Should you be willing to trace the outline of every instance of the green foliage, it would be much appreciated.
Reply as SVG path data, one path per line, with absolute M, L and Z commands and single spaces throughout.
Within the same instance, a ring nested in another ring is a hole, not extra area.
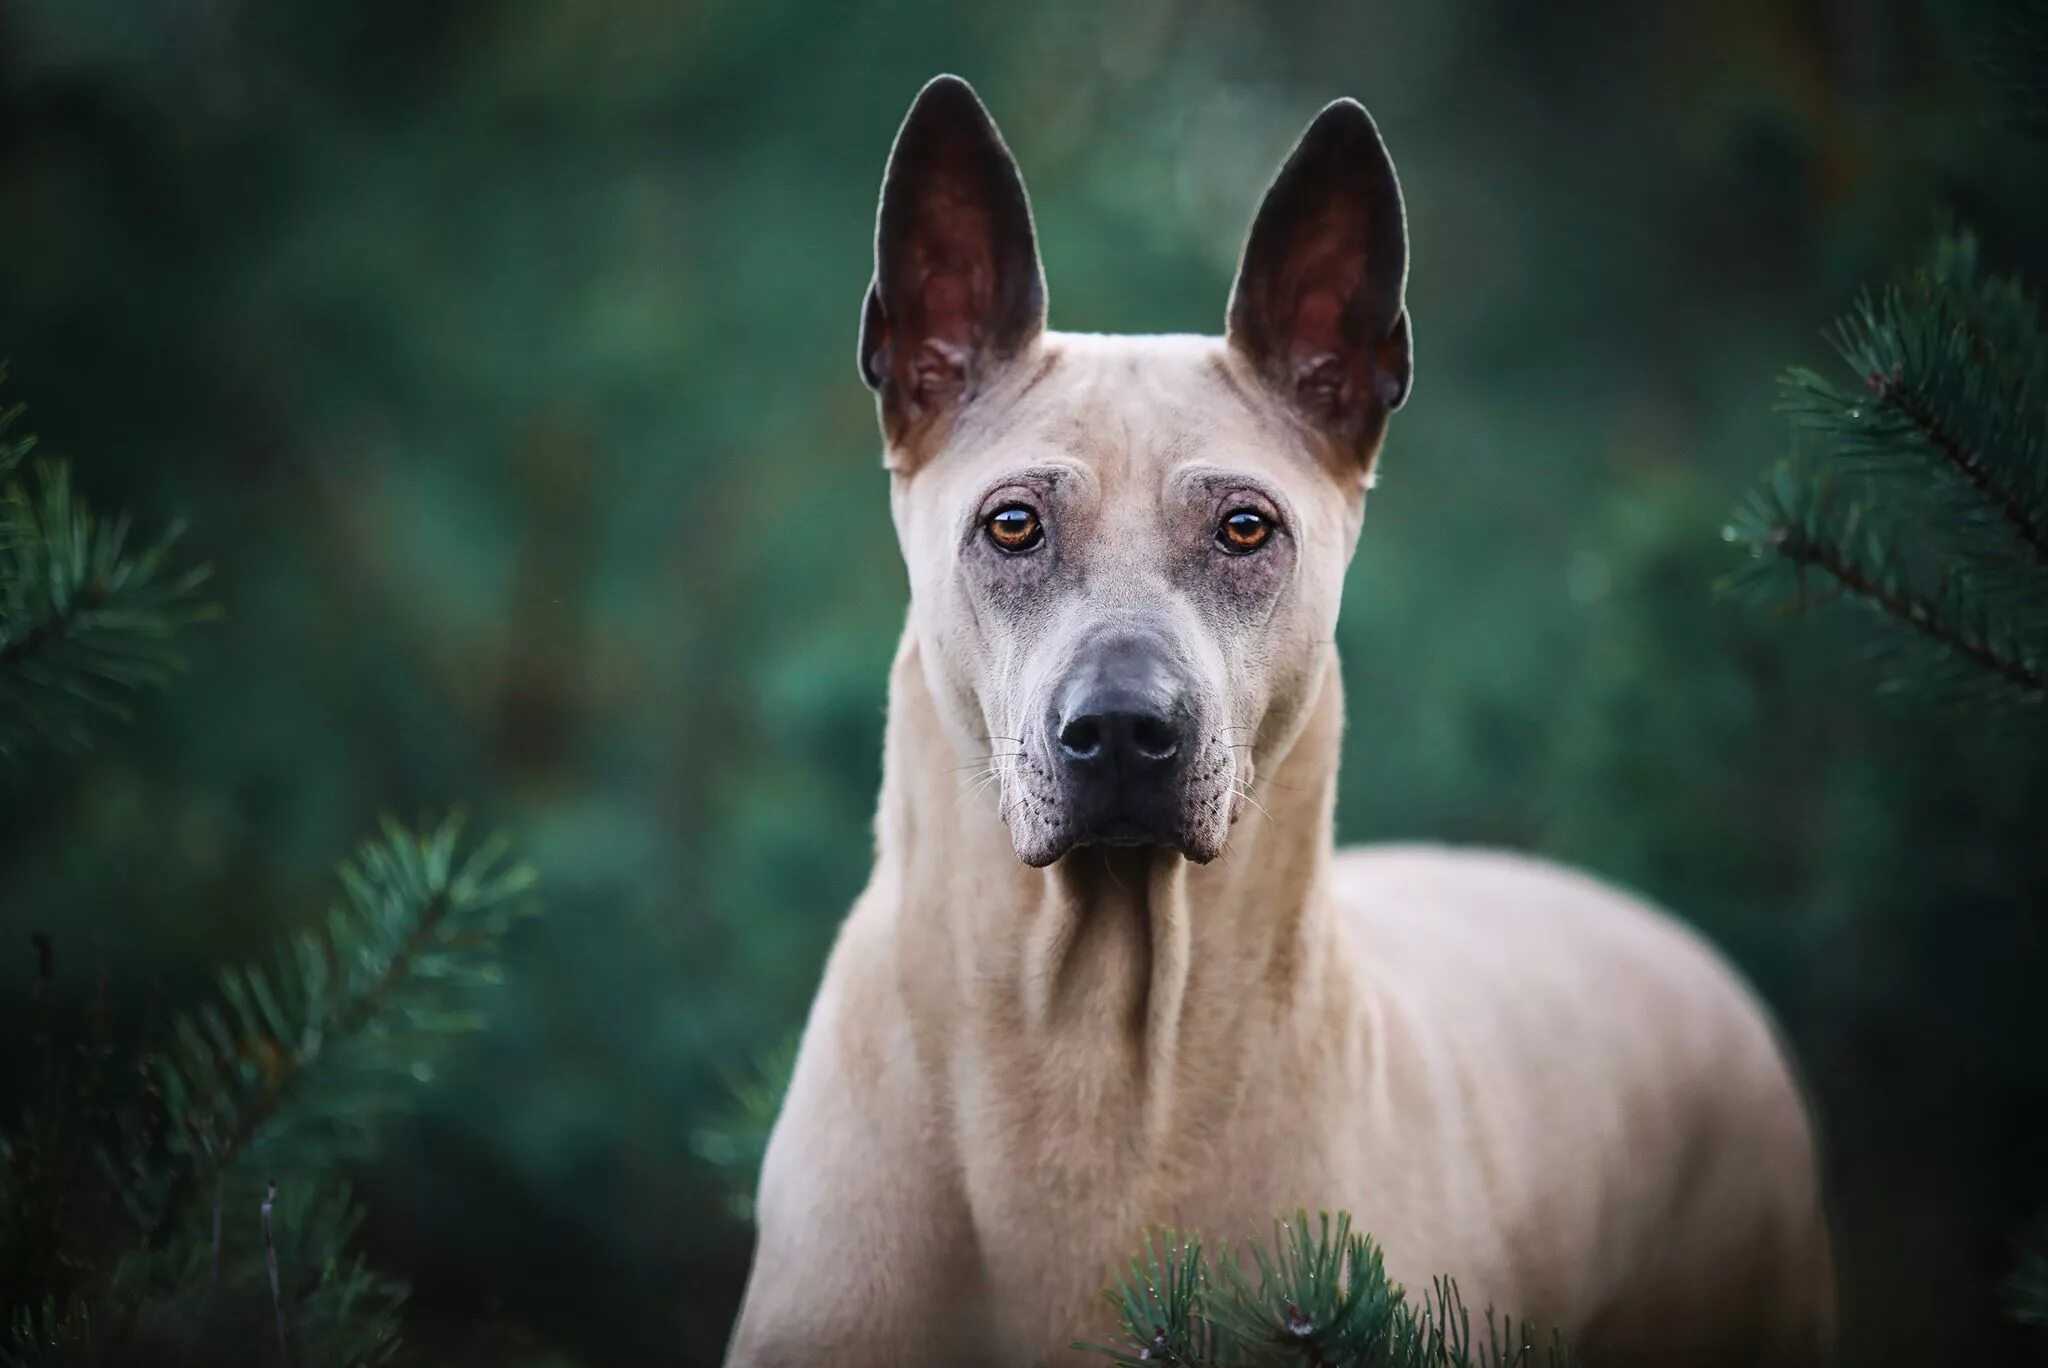
M 132 547 L 126 518 L 98 519 L 73 492 L 69 468 L 64 462 L 40 461 L 27 481 L 17 474 L 33 445 L 33 438 L 7 436 L 23 410 L 19 405 L 0 411 L 0 756 L 12 755 L 35 741 L 76 749 L 88 741 L 87 724 L 94 715 L 127 716 L 125 698 L 139 688 L 159 685 L 182 663 L 171 640 L 177 628 L 213 615 L 197 593 L 210 574 L 206 566 L 176 571 L 169 561 L 180 530 L 175 527 L 139 550 Z
M 775 1047 L 759 1055 L 750 1067 L 726 1071 L 727 1103 L 692 1132 L 692 1148 L 699 1157 L 719 1171 L 725 1183 L 727 1208 L 736 1219 L 750 1222 L 769 1135 L 787 1090 L 800 1037 L 793 1033 Z
M 369 1270 L 361 1258 L 342 1254 L 354 1242 L 361 1217 L 345 1184 L 279 1196 L 271 1221 L 258 1209 L 238 1210 L 223 1224 L 219 1241 L 189 1233 L 159 1250 L 142 1244 L 119 1255 L 101 1281 L 15 1307 L 0 1332 L 5 1361 L 20 1365 L 207 1364 L 219 1362 L 226 1346 L 247 1346 L 237 1360 L 331 1365 L 384 1363 L 397 1348 L 404 1287 Z M 277 1297 L 269 1291 L 273 1253 L 279 1277 Z
M 0 480 L 9 477 L 34 447 L 34 437 L 27 435 L 10 437 L 10 433 L 25 411 L 25 405 L 17 404 L 0 408 Z M 5 370 L 0 368 L 0 382 L 5 380 Z
M 251 965 L 220 976 L 221 1001 L 178 1019 L 157 1073 L 169 1114 L 178 1123 L 168 1141 L 190 1191 L 237 1167 L 267 1174 L 315 1175 L 368 1152 L 382 1123 L 435 1073 L 435 1061 L 453 1039 L 485 1024 L 484 1000 L 504 983 L 499 950 L 512 919 L 533 910 L 523 896 L 533 884 L 530 868 L 507 862 L 505 842 L 492 838 L 458 859 L 461 818 L 454 816 L 417 835 L 392 823 L 339 871 L 344 893 L 321 931 L 306 931 L 279 949 L 272 969 Z
M 1735 584 L 1767 597 L 1806 603 L 1816 587 L 1868 610 L 1892 626 L 1900 658 L 1888 681 L 1895 686 L 1929 686 L 1965 699 L 2034 706 L 2048 697 L 2048 341 L 2034 300 L 2014 281 L 1983 275 L 1974 238 L 1956 234 L 1942 239 L 1926 266 L 1880 294 L 1866 296 L 1831 336 L 1857 380 L 1850 386 L 1798 367 L 1782 380 L 1783 403 L 1796 428 L 1795 450 L 1752 494 L 1725 535 L 1749 548 L 1755 563 Z
M 1289 1368 L 1293 1365 L 1356 1368 L 1565 1368 L 1576 1361 L 1557 1335 L 1540 1346 L 1527 1329 L 1487 1312 L 1485 1338 L 1478 1339 L 1452 1280 L 1440 1278 L 1418 1306 L 1387 1276 L 1381 1253 L 1368 1236 L 1352 1230 L 1349 1214 L 1321 1214 L 1313 1230 L 1305 1210 L 1277 1223 L 1272 1248 L 1254 1243 L 1241 1257 L 1224 1248 L 1212 1265 L 1194 1237 L 1154 1236 L 1105 1296 L 1116 1309 L 1124 1335 L 1110 1345 L 1076 1344 L 1126 1365 L 1171 1364 L 1189 1368 Z
M 160 1045 L 137 1052 L 130 1088 L 113 1081 L 105 1002 L 93 1004 L 82 1044 L 59 1048 L 53 956 L 46 940 L 37 985 L 44 1080 L 28 1113 L 0 1142 L 0 1262 L 8 1303 L 0 1344 L 14 1364 L 218 1362 L 225 1346 L 273 1343 L 294 1364 L 378 1362 L 395 1347 L 402 1289 L 349 1255 L 360 1218 L 336 1173 L 371 1151 L 379 1127 L 427 1081 L 450 1041 L 484 1022 L 486 999 L 502 984 L 501 941 L 515 918 L 529 912 L 530 870 L 508 862 L 500 840 L 463 852 L 454 816 L 419 834 L 391 825 L 339 871 L 344 895 L 320 928 L 287 941 L 270 965 L 236 968 L 220 976 L 219 999 L 176 1017 Z

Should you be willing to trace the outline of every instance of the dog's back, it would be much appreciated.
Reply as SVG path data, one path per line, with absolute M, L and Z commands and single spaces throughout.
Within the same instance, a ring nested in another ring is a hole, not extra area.
M 1474 1290 L 1522 1313 L 1580 1326 L 1579 1345 L 1595 1363 L 1813 1362 L 1832 1336 L 1832 1279 L 1813 1137 L 1791 1070 L 1757 1003 L 1717 953 L 1679 923 L 1601 883 L 1553 864 L 1501 852 L 1399 844 L 1340 851 L 1332 866 L 1333 892 L 1358 933 L 1360 963 L 1383 997 L 1381 1067 L 1399 1094 L 1384 1101 L 1410 1125 L 1434 1110 L 1439 1131 L 1464 1141 L 1419 1161 L 1467 1171 L 1492 1199 L 1482 1218 L 1506 1247 L 1511 1285 Z M 1394 1270 L 1413 1286 L 1470 1261 L 1437 1230 L 1382 1230 Z

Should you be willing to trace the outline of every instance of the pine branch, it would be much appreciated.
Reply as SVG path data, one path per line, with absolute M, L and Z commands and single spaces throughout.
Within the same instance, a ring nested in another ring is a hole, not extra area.
M 1795 367 L 1783 380 L 1781 409 L 1818 439 L 1817 449 L 1851 472 L 1899 479 L 1894 496 L 1918 498 L 1929 513 L 1975 533 L 1986 519 L 2002 524 L 2033 564 L 2048 564 L 2048 456 L 2044 449 L 2042 389 L 2048 382 L 2048 344 L 2042 337 L 2037 308 L 2015 282 L 1980 277 L 1975 240 L 1960 234 L 1939 243 L 1927 267 L 1879 295 L 1867 295 L 1830 332 L 1831 341 L 1859 378 L 1858 388 L 1844 388 L 1810 370 Z M 1967 548 L 1981 554 L 1997 554 L 2004 544 L 1995 537 Z
M 1540 1346 L 1527 1333 L 1487 1313 L 1485 1339 L 1478 1338 L 1452 1281 L 1441 1278 L 1418 1307 L 1388 1278 L 1380 1252 L 1368 1236 L 1353 1231 L 1348 1214 L 1321 1215 L 1313 1228 L 1303 1211 L 1277 1224 L 1273 1246 L 1253 1245 L 1246 1253 L 1257 1275 L 1245 1272 L 1245 1258 L 1220 1250 L 1213 1274 L 1199 1242 L 1191 1238 L 1147 1238 L 1142 1252 L 1104 1295 L 1117 1310 L 1123 1336 L 1107 1346 L 1077 1342 L 1073 1348 L 1105 1355 L 1126 1366 L 1169 1364 L 1185 1368 L 1527 1368 L 1540 1362 L 1552 1368 L 1568 1368 L 1576 1362 L 1560 1337 Z
M 0 1269 L 9 1303 L 0 1316 L 0 1349 L 27 1365 L 213 1363 L 283 1340 L 292 1363 L 376 1363 L 394 1350 L 402 1287 L 375 1276 L 346 1254 L 360 1218 L 336 1173 L 372 1150 L 380 1125 L 409 1100 L 454 1038 L 484 1024 L 486 1000 L 503 983 L 499 947 L 513 920 L 527 913 L 531 874 L 493 840 L 463 854 L 456 817 L 418 835 L 391 825 L 340 870 L 345 895 L 322 929 L 292 939 L 271 965 L 223 973 L 219 1000 L 177 1018 L 166 1049 L 141 1055 L 141 1103 L 98 1127 L 61 1108 L 0 1139 Z M 53 1181 L 97 1150 L 99 1182 Z M 75 1093 L 67 1074 L 50 1085 L 66 1099 Z
M 1126 1337 L 1120 1345 L 1075 1344 L 1076 1348 L 1112 1356 L 1121 1364 L 1135 1363 L 1176 1365 L 1180 1368 L 1204 1368 L 1224 1362 L 1219 1333 L 1205 1313 L 1211 1285 L 1200 1243 L 1196 1238 L 1147 1234 L 1141 1253 L 1103 1294 L 1116 1309 Z
M 340 870 L 346 898 L 330 915 L 324 933 L 304 935 L 279 955 L 274 971 L 253 965 L 221 975 L 222 1007 L 211 1004 L 177 1021 L 173 1049 L 159 1061 L 158 1075 L 174 1128 L 168 1144 L 174 1162 L 155 1207 L 154 1232 L 191 1218 L 191 1208 L 219 1177 L 253 1176 L 252 1160 L 265 1175 L 316 1174 L 371 1150 L 379 1123 L 433 1074 L 432 1059 L 454 1035 L 477 1030 L 487 1020 L 477 1000 L 503 983 L 497 949 L 512 920 L 531 911 L 522 898 L 533 882 L 529 868 L 505 864 L 506 846 L 493 839 L 458 861 L 460 816 L 452 816 L 421 836 L 386 821 L 383 836 Z
M 42 461 L 31 486 L 14 479 L 0 489 L 0 756 L 14 753 L 35 739 L 74 749 L 88 741 L 87 722 L 95 713 L 126 717 L 126 697 L 139 688 L 161 685 L 183 663 L 171 640 L 179 628 L 215 615 L 197 593 L 211 573 L 206 566 L 175 572 L 169 562 L 180 528 L 138 551 L 131 551 L 127 520 L 100 521 L 74 496 L 67 466 Z
M 788 1088 L 799 1038 L 792 1033 L 771 1049 L 756 1056 L 745 1068 L 725 1070 L 726 1106 L 692 1131 L 691 1146 L 697 1155 L 718 1170 L 725 1182 L 727 1207 L 741 1221 L 751 1221 L 766 1144 Z
M 1818 568 L 1832 577 L 1841 587 L 1939 646 L 1956 653 L 2008 681 L 2028 695 L 2048 689 L 2048 674 L 2000 651 L 1944 612 L 1938 601 L 1890 587 L 1845 558 L 1838 550 L 1804 536 L 1797 528 L 1787 527 L 1778 534 L 1779 551 L 1798 566 Z
M 1999 481 L 1987 467 L 1982 457 L 1965 446 L 1944 424 L 1925 397 L 1906 387 L 1900 377 L 1872 376 L 1869 384 L 1880 399 L 1892 403 L 1924 437 L 1997 511 L 2018 538 L 2029 548 L 2037 562 L 2048 565 L 2048 531 L 2031 515 L 2014 491 Z
M 1781 406 L 1796 428 L 1794 455 L 1771 472 L 1723 534 L 1751 552 L 1752 566 L 1727 584 L 1776 600 L 1791 588 L 1804 608 L 1809 574 L 1827 578 L 1834 592 L 1899 629 L 1893 684 L 1931 686 L 1961 699 L 2033 707 L 2048 699 L 2048 336 L 2037 304 L 2018 283 L 1981 274 L 1974 238 L 1956 233 L 1939 241 L 1926 266 L 1892 289 L 1864 297 L 1831 335 L 1861 383 L 1848 389 L 1805 368 L 1787 372 Z
M 25 406 L 18 403 L 7 407 L 0 407 L 0 482 L 8 479 L 33 448 L 36 439 L 27 435 L 12 439 L 7 435 L 25 411 Z M 6 373 L 4 366 L 0 366 L 0 383 L 5 383 Z

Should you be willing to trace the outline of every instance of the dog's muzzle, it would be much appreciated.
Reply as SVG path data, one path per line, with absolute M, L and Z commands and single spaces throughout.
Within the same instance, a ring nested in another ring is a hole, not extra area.
M 1091 648 L 1058 693 L 1058 707 L 1047 723 L 1052 733 L 1050 750 L 1059 765 L 1072 844 L 1181 845 L 1184 838 L 1187 766 L 1198 737 L 1186 689 L 1162 648 L 1145 638 L 1118 636 Z

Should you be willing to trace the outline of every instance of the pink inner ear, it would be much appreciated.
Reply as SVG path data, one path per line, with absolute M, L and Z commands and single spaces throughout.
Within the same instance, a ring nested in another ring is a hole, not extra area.
M 1346 334 L 1346 316 L 1356 312 L 1356 295 L 1366 275 L 1367 227 L 1361 215 L 1333 206 L 1303 231 L 1287 258 L 1291 264 L 1280 281 L 1281 320 L 1293 356 L 1309 352 L 1337 352 L 1361 340 Z
M 1339 422 L 1355 414 L 1368 390 L 1373 359 L 1358 332 L 1362 301 L 1356 297 L 1367 281 L 1367 226 L 1362 215 L 1335 204 L 1301 231 L 1287 256 L 1288 265 L 1277 284 L 1277 315 L 1288 375 L 1294 384 L 1297 402 L 1324 422 Z
M 918 282 L 921 334 L 970 343 L 977 341 L 981 320 L 993 306 L 994 286 L 992 229 L 987 212 L 948 193 L 934 196 L 924 207 L 912 246 L 912 267 Z
M 971 267 L 963 269 L 957 263 L 943 262 L 925 270 L 920 295 L 925 330 L 928 335 L 971 344 L 976 341 L 979 330 L 974 321 L 986 306 Z
M 984 321 L 994 303 L 994 265 L 990 253 L 990 220 L 985 212 L 951 194 L 936 194 L 922 207 L 917 231 L 909 243 L 916 317 L 906 320 L 903 334 L 917 343 L 898 361 L 904 368 L 898 379 L 913 403 L 924 408 L 963 389 L 971 360 L 983 342 Z
M 1291 352 L 1297 359 L 1306 354 L 1322 354 L 1336 351 L 1342 342 L 1342 317 L 1345 303 L 1344 296 L 1334 291 L 1318 289 L 1300 298 L 1296 304 L 1290 334 Z

